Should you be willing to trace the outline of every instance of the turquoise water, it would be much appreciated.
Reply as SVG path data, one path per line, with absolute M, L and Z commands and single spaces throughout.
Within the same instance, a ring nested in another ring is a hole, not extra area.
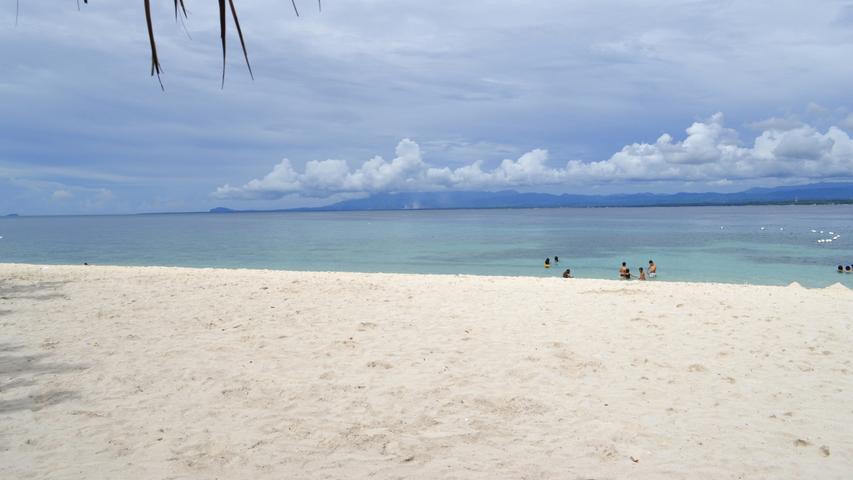
M 559 276 L 569 266 L 577 278 L 616 278 L 619 264 L 625 260 L 633 272 L 653 258 L 659 266 L 659 280 L 675 280 L 770 284 L 785 284 L 795 281 L 814 287 L 840 282 L 853 287 L 853 274 L 836 274 L 837 264 L 853 264 L 853 206 L 782 206 L 412 211 L 363 212 L 320 212 L 47 217 L 0 218 L 0 261 L 48 264 L 93 264 L 263 268 L 299 270 L 549 276 Z M 561 263 L 548 270 L 541 267 L 546 256 L 559 255 Z M 831 243 L 818 244 L 817 239 L 829 237 L 829 230 L 842 236 Z M 824 230 L 823 236 L 810 230 Z

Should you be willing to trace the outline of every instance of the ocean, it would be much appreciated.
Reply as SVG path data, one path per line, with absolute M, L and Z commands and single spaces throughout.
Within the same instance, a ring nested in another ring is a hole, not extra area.
M 0 262 L 48 264 L 91 264 L 283 269 L 294 270 L 493 275 L 558 276 L 568 267 L 577 278 L 618 278 L 618 267 L 624 260 L 634 273 L 651 258 L 658 264 L 658 281 L 692 281 L 784 285 L 795 281 L 807 287 L 821 287 L 840 282 L 853 288 L 853 274 L 836 274 L 837 264 L 853 265 L 853 206 L 849 205 L 789 206 L 452 210 L 429 210 L 358 212 L 292 212 L 216 214 L 169 214 L 0 218 Z M 542 268 L 546 257 L 561 259 L 549 269 Z M 817 241 L 837 237 L 831 243 Z

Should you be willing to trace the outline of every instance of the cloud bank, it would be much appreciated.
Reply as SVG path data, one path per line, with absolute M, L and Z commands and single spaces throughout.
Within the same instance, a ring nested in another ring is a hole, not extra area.
M 291 208 L 329 203 L 323 195 L 342 189 L 357 192 L 404 189 L 494 188 L 532 183 L 531 189 L 556 193 L 630 193 L 650 188 L 641 182 L 621 185 L 607 177 L 630 176 L 626 166 L 610 158 L 627 144 L 646 142 L 663 157 L 668 155 L 654 140 L 668 131 L 678 144 L 695 113 L 727 112 L 727 124 L 740 130 L 747 149 L 762 132 L 811 125 L 824 136 L 832 124 L 853 134 L 853 61 L 851 0 L 706 2 L 665 0 L 586 2 L 547 0 L 537 2 L 373 0 L 328 2 L 321 13 L 306 0 L 297 18 L 288 1 L 252 0 L 237 4 L 256 81 L 251 80 L 238 50 L 229 49 L 225 90 L 220 89 L 221 57 L 217 2 L 194 2 L 188 22 L 175 22 L 171 2 L 151 2 L 167 92 L 147 72 L 149 48 L 141 2 L 92 2 L 78 13 L 73 2 L 23 1 L 17 28 L 0 28 L 3 69 L 0 87 L 0 214 L 125 213 L 152 211 L 202 211 L 211 207 L 211 190 L 230 181 L 235 196 L 257 197 L 250 208 Z M 418 141 L 424 165 L 402 172 L 361 170 L 364 161 L 380 152 L 390 164 L 394 145 L 406 136 Z M 282 177 L 296 186 L 244 188 L 251 178 L 261 180 L 285 154 L 292 161 Z M 306 160 L 342 159 L 348 173 L 307 178 Z M 91 211 L 83 201 L 97 193 L 74 189 L 110 189 L 116 197 Z M 653 185 L 661 191 L 705 189 L 708 184 L 675 182 Z M 16 8 L 0 8 L 0 24 L 15 25 Z M 548 147 L 550 159 L 537 163 L 543 151 L 519 161 L 524 151 Z M 761 181 L 732 181 L 732 188 L 766 185 Z M 228 44 L 239 46 L 234 28 L 228 28 Z M 583 160 L 572 175 L 567 170 L 571 159 Z M 585 164 L 603 160 L 598 174 Z M 502 159 L 513 159 L 506 170 L 500 167 Z M 747 123 L 776 116 L 762 125 Z M 660 174 L 649 166 L 646 177 Z
M 425 161 L 419 145 L 410 139 L 403 139 L 397 146 L 394 159 L 387 161 L 377 155 L 353 171 L 344 160 L 309 161 L 302 172 L 297 172 L 286 158 L 265 176 L 235 188 L 227 184 L 213 192 L 214 197 L 229 199 L 275 199 L 292 194 L 320 197 L 341 193 L 366 193 L 460 189 L 498 189 L 502 188 L 646 181 L 697 181 L 722 184 L 737 180 L 776 178 L 827 179 L 853 177 L 853 141 L 845 131 L 834 126 L 822 132 L 807 124 L 790 124 L 784 129 L 781 122 L 757 136 L 750 145 L 744 146 L 735 130 L 726 127 L 721 112 L 704 121 L 692 124 L 686 131 L 686 137 L 680 141 L 665 133 L 653 143 L 636 143 L 626 146 L 606 160 L 590 162 L 570 160 L 561 168 L 550 167 L 547 150 L 535 149 L 514 160 L 503 160 L 496 168 L 488 169 L 479 161 L 457 168 L 431 166 Z

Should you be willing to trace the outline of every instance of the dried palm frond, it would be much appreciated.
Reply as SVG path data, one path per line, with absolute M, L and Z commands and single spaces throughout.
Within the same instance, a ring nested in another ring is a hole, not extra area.
M 149 37 L 151 56 L 151 73 L 152 77 L 156 73 L 159 84 L 160 82 L 161 89 L 164 89 L 162 81 L 160 77 L 161 72 L 161 68 L 157 54 L 156 44 L 153 31 L 150 6 L 150 0 L 144 0 L 144 7 L 146 16 L 146 20 Z M 85 4 L 88 0 L 84 0 Z
M 226 42 L 227 12 L 230 11 L 241 46 L 245 62 L 251 78 L 255 78 L 250 64 L 245 41 L 234 2 L 234 0 L 218 0 L 220 32 L 223 63 L 221 84 L 224 89 L 226 62 Z M 164 88 L 161 78 L 162 69 L 159 60 L 153 26 L 150 0 L 143 0 L 144 10 L 146 20 L 151 56 L 151 76 L 156 75 L 162 89 Z M 182 20 L 188 18 L 184 0 L 174 0 L 174 10 L 176 21 L 180 15 Z M 299 13 L 295 0 L 290 0 L 297 18 Z M 318 9 L 322 12 L 322 2 L 318 0 Z M 20 7 L 17 2 L 16 7 L 16 25 L 17 23 L 17 13 Z M 84 4 L 88 4 L 88 0 L 84 0 Z
M 180 5 L 180 8 L 183 14 L 184 18 L 187 18 L 187 14 L 183 0 L 174 0 L 174 5 L 175 15 L 176 21 L 178 17 L 178 8 Z

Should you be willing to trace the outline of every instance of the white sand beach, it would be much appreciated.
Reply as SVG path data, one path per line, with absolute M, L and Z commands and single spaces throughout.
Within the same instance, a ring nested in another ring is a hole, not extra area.
M 853 464 L 853 292 L 839 285 L 825 289 L 709 284 L 561 279 L 159 268 L 0 265 L 0 479 L 87 479 L 548 478 L 676 478 L 709 479 L 851 478 Z

